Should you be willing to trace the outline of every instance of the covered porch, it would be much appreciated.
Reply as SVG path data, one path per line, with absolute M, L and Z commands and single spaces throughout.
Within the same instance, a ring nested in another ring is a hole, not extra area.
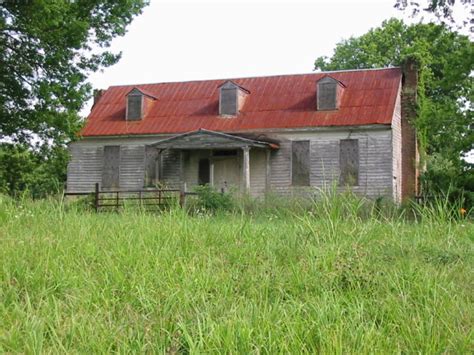
M 200 129 L 200 130 L 182 134 L 155 142 L 147 146 L 147 151 L 157 156 L 157 173 L 155 174 L 159 181 L 162 181 L 170 164 L 166 164 L 166 156 L 174 156 L 177 167 L 175 171 L 180 185 L 186 189 L 191 189 L 195 186 L 208 184 L 223 192 L 236 191 L 258 195 L 266 191 L 269 187 L 271 151 L 279 148 L 277 143 L 251 139 L 245 137 Z

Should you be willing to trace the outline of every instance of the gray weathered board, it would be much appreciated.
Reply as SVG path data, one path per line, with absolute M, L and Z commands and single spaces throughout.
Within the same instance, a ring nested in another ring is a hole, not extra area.
M 105 146 L 104 149 L 103 163 L 102 182 L 102 188 L 119 188 L 120 184 L 119 173 L 120 175 L 120 146 Z

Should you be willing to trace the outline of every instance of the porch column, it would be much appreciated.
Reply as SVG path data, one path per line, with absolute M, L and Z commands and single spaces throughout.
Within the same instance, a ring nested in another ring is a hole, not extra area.
M 210 186 L 214 186 L 214 160 L 211 156 L 209 163 L 209 170 L 210 168 L 209 175 L 209 180 Z
M 270 191 L 270 187 L 271 169 L 271 153 L 270 149 L 268 149 L 264 152 L 266 153 L 266 172 L 265 187 L 265 191 L 268 193 Z
M 243 152 L 243 180 L 244 192 L 249 194 L 250 190 L 250 168 L 249 155 L 250 147 L 246 146 L 242 148 Z
M 180 169 L 179 173 L 180 183 L 181 187 L 184 187 L 185 181 L 185 170 L 184 164 L 185 166 L 184 154 L 183 150 L 180 150 L 179 154 L 180 164 Z

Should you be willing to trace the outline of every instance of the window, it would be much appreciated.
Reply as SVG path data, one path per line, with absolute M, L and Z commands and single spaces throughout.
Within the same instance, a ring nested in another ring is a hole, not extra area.
M 345 186 L 358 186 L 359 182 L 359 147 L 357 139 L 345 139 L 340 141 L 340 158 L 339 156 L 340 163 L 340 185 Z
M 344 85 L 335 79 L 327 76 L 317 81 L 317 110 L 336 110 L 339 104 L 338 100 L 342 92 Z
M 238 107 L 238 99 L 237 101 L 238 87 L 231 87 L 223 86 L 220 90 L 220 106 L 219 104 L 220 111 L 220 115 L 237 115 Z
M 219 115 L 226 116 L 236 116 L 243 107 L 246 96 L 251 93 L 246 89 L 229 80 L 228 80 L 219 87 Z
M 104 146 L 103 164 L 102 181 L 102 188 L 119 188 L 119 182 L 120 160 L 120 146 Z
M 142 113 L 143 95 L 139 93 L 136 93 L 133 91 L 128 95 L 127 100 L 127 120 L 133 121 L 142 119 Z
M 310 186 L 310 141 L 292 141 L 292 186 Z
M 206 159 L 201 159 L 199 160 L 198 173 L 198 184 L 201 185 L 205 185 L 210 183 L 210 163 L 209 159 L 205 158 Z

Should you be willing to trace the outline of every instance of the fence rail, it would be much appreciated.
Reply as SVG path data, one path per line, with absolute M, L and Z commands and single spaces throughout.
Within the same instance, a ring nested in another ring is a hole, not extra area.
M 65 192 L 63 196 L 89 196 L 93 197 L 92 205 L 96 212 L 113 209 L 118 210 L 125 205 L 126 201 L 137 203 L 135 205 L 149 209 L 152 207 L 162 208 L 171 205 L 173 201 L 178 201 L 182 208 L 185 204 L 186 196 L 192 195 L 196 195 L 196 193 L 178 189 L 155 189 L 133 190 L 110 190 L 100 191 L 99 184 L 95 184 L 95 188 L 94 192 Z

